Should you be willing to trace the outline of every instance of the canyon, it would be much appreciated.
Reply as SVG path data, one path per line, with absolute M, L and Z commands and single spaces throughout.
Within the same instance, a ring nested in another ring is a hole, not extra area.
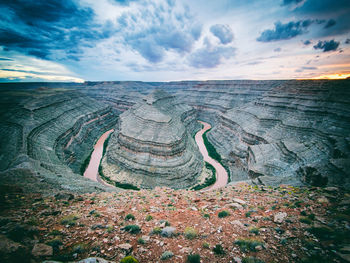
M 2 183 L 21 185 L 29 191 L 51 192 L 57 190 L 64 190 L 76 192 L 117 191 L 82 176 L 86 168 L 94 146 L 99 138 L 108 130 L 115 129 L 108 142 L 100 169 L 109 177 L 122 184 L 128 184 L 143 188 L 152 188 L 159 185 L 177 188 L 189 188 L 199 183 L 205 173 L 204 162 L 193 137 L 200 128 L 197 119 L 208 123 L 213 127 L 207 134 L 207 140 L 215 149 L 220 157 L 220 162 L 227 171 L 230 183 L 241 181 L 264 185 L 278 185 L 282 184 L 350 187 L 349 167 L 350 161 L 350 86 L 348 80 L 331 81 L 323 80 L 252 81 L 246 80 L 236 81 L 225 81 L 139 82 L 88 82 L 80 84 L 72 83 L 25 83 L 1 84 L 0 113 L 1 132 L 0 173 Z M 158 102 L 157 96 L 170 101 L 166 103 Z M 158 90 L 158 95 L 154 95 L 154 90 Z

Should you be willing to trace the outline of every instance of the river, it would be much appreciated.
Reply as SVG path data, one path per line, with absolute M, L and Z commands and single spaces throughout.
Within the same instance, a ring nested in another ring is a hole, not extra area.
M 204 159 L 204 161 L 209 163 L 215 168 L 216 172 L 216 182 L 212 185 L 202 190 L 211 190 L 220 188 L 226 185 L 228 181 L 228 176 L 227 172 L 223 166 L 218 162 L 209 156 L 203 140 L 203 134 L 212 127 L 211 125 L 205 122 L 199 121 L 203 126 L 203 129 L 197 132 L 195 136 L 195 140 Z M 108 136 L 115 130 L 111 129 L 103 134 L 99 139 L 95 145 L 90 160 L 88 167 L 84 173 L 84 177 L 91 179 L 91 180 L 99 182 L 107 186 L 111 186 L 100 178 L 98 171 L 103 152 L 104 141 L 108 138 Z
M 211 126 L 211 125 L 205 122 L 201 121 L 198 121 L 204 126 L 195 136 L 195 140 L 203 157 L 205 162 L 207 162 L 213 166 L 215 168 L 216 172 L 216 182 L 212 185 L 204 189 L 205 190 L 211 190 L 220 188 L 224 186 L 228 183 L 228 175 L 226 169 L 217 161 L 210 157 L 204 143 L 203 138 L 203 134 L 212 127 Z
M 88 178 L 94 181 L 99 182 L 107 186 L 112 186 L 100 179 L 99 173 L 98 171 L 103 152 L 103 148 L 105 140 L 109 137 L 108 136 L 115 130 L 111 129 L 103 134 L 99 139 L 96 144 L 95 143 L 94 149 L 91 155 L 90 161 L 88 166 L 84 173 L 84 177 Z

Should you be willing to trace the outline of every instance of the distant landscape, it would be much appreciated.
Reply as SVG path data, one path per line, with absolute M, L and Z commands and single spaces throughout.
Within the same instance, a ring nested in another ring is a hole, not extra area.
M 0 263 L 222 263 L 350 263 L 350 0 L 212 0 L 12 0 L 0 2 Z

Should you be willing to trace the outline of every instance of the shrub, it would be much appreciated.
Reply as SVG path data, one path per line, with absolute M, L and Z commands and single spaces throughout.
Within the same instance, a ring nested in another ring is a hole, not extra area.
M 146 221 L 150 221 L 154 218 L 150 215 L 147 215 L 145 219 Z
M 260 259 L 253 257 L 246 257 L 242 259 L 242 263 L 264 263 L 264 261 Z
M 122 259 L 121 259 L 120 263 L 139 263 L 139 261 L 133 257 L 131 256 L 127 256 L 125 257 Z
M 83 243 L 81 243 L 74 245 L 74 246 L 72 250 L 73 253 L 76 253 L 81 254 L 86 252 L 88 248 L 88 245 Z
M 237 244 L 243 252 L 252 251 L 256 251 L 256 247 L 259 246 L 263 246 L 263 242 L 259 241 L 260 240 L 245 238 L 240 238 L 242 239 L 237 239 L 235 242 L 236 246 Z
M 63 244 L 62 241 L 58 238 L 54 238 L 56 239 L 51 240 L 45 243 L 48 245 L 52 247 L 54 251 L 58 251 L 60 245 L 61 246 Z
M 230 215 L 228 211 L 224 210 L 220 212 L 219 211 L 218 216 L 219 218 L 223 218 L 229 216 Z
M 190 227 L 186 227 L 184 233 L 186 238 L 190 240 L 191 240 L 197 237 L 197 232 L 194 228 Z
M 187 263 L 200 263 L 200 255 L 198 254 L 191 254 L 187 256 Z
M 206 249 L 209 249 L 210 248 L 210 244 L 206 242 L 203 242 L 202 247 Z
M 247 218 L 250 217 L 251 217 L 251 213 L 253 212 L 250 211 L 248 212 L 246 212 L 245 215 Z
M 223 245 L 218 244 L 213 248 L 213 252 L 217 255 L 221 255 L 225 254 L 225 252 L 222 246 Z
M 137 225 L 128 225 L 123 228 L 121 229 L 132 234 L 136 234 L 140 232 L 141 232 L 141 228 Z
M 310 218 L 304 217 L 302 217 L 298 220 L 302 223 L 308 224 L 312 224 L 312 220 L 308 219 Z
M 140 244 L 145 244 L 146 242 L 143 238 L 139 237 L 141 238 L 138 238 L 137 242 Z
M 208 218 L 209 220 L 210 216 L 209 214 L 204 214 L 203 216 L 204 218 Z
M 55 236 L 62 235 L 62 232 L 58 230 L 53 230 L 47 235 Z
M 125 220 L 135 220 L 135 216 L 131 214 L 128 214 L 125 216 Z
M 260 231 L 259 233 L 259 228 L 255 227 L 251 227 L 253 228 L 250 228 L 249 232 L 255 234 L 255 235 L 259 235 Z
M 173 252 L 169 251 L 165 251 L 161 256 L 161 260 L 166 260 L 174 256 Z
M 63 217 L 60 222 L 63 225 L 67 225 L 72 226 L 76 225 L 76 220 L 80 217 L 78 217 L 75 215 L 69 215 L 64 217 Z
M 162 230 L 160 227 L 155 227 L 154 229 L 153 227 L 152 234 L 161 234 Z

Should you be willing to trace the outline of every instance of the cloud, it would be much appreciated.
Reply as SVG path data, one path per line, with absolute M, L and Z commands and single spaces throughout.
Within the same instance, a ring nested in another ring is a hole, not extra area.
M 345 44 L 350 44 L 350 39 L 349 38 L 345 40 Z
M 310 45 L 312 42 L 309 40 L 307 40 L 302 43 L 305 45 Z
M 276 48 L 272 51 L 277 52 L 281 52 L 282 49 L 280 48 Z
M 257 38 L 257 41 L 264 42 L 269 42 L 274 41 L 285 40 L 293 38 L 306 32 L 307 28 L 311 25 L 312 21 L 311 20 L 307 20 L 301 21 L 302 20 L 295 22 L 292 21 L 284 24 L 283 24 L 279 21 L 278 20 L 275 24 L 275 28 L 273 29 L 268 29 L 262 32 L 260 36 L 260 37 Z
M 297 5 L 302 3 L 306 1 L 304 0 L 283 0 L 283 1 L 282 5 L 286 5 L 295 4 Z
M 232 42 L 234 37 L 231 27 L 228 25 L 219 24 L 215 24 L 210 27 L 210 32 L 219 39 L 222 44 L 227 44 Z
M 169 51 L 182 55 L 191 52 L 195 42 L 200 38 L 202 30 L 202 25 L 196 22 L 194 18 L 190 13 L 188 9 L 178 6 L 174 7 L 176 2 L 168 1 L 161 4 L 156 4 L 152 2 L 146 2 L 138 8 L 123 13 L 117 20 L 120 27 L 119 34 L 121 38 L 121 42 L 126 46 L 137 52 L 150 63 L 157 63 L 162 62 Z
M 61 55 L 65 58 L 71 57 L 77 59 L 81 47 L 90 46 L 94 42 L 100 39 L 107 38 L 111 32 L 111 28 L 107 25 L 99 25 L 94 22 L 94 14 L 92 9 L 79 6 L 72 0 L 14 0 L 2 2 L 0 5 L 1 12 L 0 13 L 0 45 L 7 50 L 13 50 L 40 58 L 53 59 L 55 51 L 59 50 Z
M 192 53 L 190 57 L 189 58 L 189 62 L 192 67 L 199 68 L 214 68 L 221 64 L 222 63 L 224 59 L 228 59 L 233 57 L 235 54 L 235 48 L 227 46 L 212 46 L 208 39 L 204 39 L 204 47 L 201 48 Z
M 131 2 L 135 2 L 138 0 L 110 0 L 110 2 L 125 6 L 128 6 Z
M 327 23 L 324 27 L 325 29 L 328 28 L 329 28 L 335 25 L 336 23 L 337 22 L 333 19 L 329 19 Z
M 340 43 L 334 40 L 329 40 L 331 41 L 320 41 L 315 45 L 313 46 L 315 50 L 316 49 L 322 49 L 324 53 L 325 52 L 334 51 L 338 49 Z

